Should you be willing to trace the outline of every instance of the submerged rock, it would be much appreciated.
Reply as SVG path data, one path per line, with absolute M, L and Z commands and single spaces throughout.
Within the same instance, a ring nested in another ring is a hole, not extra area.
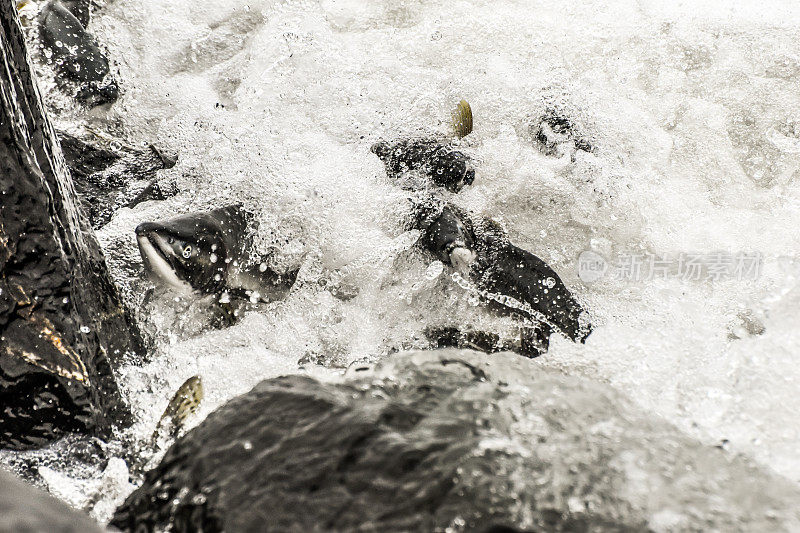
M 436 186 L 443 187 L 452 192 L 459 192 L 463 187 L 472 183 L 475 178 L 475 172 L 470 158 L 462 152 L 457 150 L 450 144 L 435 139 L 423 138 L 415 138 L 389 142 L 382 141 L 373 145 L 371 149 L 383 162 L 389 177 L 396 180 L 407 172 L 412 171 L 419 173 Z
M 586 379 L 570 377 L 508 353 L 488 355 L 451 349 L 398 355 L 339 384 L 322 383 L 309 377 L 291 376 L 268 380 L 222 407 L 170 448 L 159 466 L 147 474 L 143 485 L 119 508 L 111 524 L 127 532 L 167 528 L 172 531 L 503 531 L 738 530 L 761 531 L 796 530 L 800 525 L 800 489 L 744 459 L 694 441 L 665 422 L 641 411 L 611 387 Z
M 529 131 L 532 135 L 538 147 L 542 153 L 549 156 L 560 157 L 568 155 L 574 160 L 576 151 L 594 152 L 595 148 L 589 140 L 582 135 L 572 120 L 565 114 L 553 108 L 548 108 L 542 116 L 532 121 L 529 127 Z
M 87 516 L 69 508 L 68 506 L 45 493 L 16 478 L 11 474 L 0 469 L 0 532 L 55 533 L 100 533 L 103 529 Z
M 144 201 L 151 200 L 162 200 L 175 195 L 178 191 L 174 187 L 160 183 L 157 176 L 159 170 L 171 168 L 176 164 L 176 160 L 164 154 L 154 147 L 140 150 L 125 147 L 118 150 L 111 150 L 89 141 L 64 132 L 59 132 L 58 135 L 64 157 L 77 192 L 94 229 L 104 226 L 111 218 L 114 212 L 122 207 L 133 207 Z

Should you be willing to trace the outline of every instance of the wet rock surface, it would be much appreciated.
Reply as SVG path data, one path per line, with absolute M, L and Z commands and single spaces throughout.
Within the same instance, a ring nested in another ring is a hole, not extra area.
M 794 485 L 753 465 L 749 460 L 693 441 L 665 422 L 641 411 L 622 395 L 604 384 L 569 376 L 506 352 L 489 356 L 463 349 L 400 354 L 372 369 L 359 370 L 339 384 L 323 383 L 309 377 L 291 376 L 268 380 L 222 407 L 170 448 L 159 466 L 147 474 L 145 482 L 118 510 L 111 524 L 127 532 L 169 527 L 174 531 L 308 531 L 312 530 L 415 531 L 536 531 L 709 530 L 789 531 L 800 527 L 800 491 Z
M 53 533 L 93 533 L 102 531 L 101 527 L 88 517 L 70 508 L 65 504 L 48 495 L 43 491 L 35 488 L 16 478 L 12 474 L 0 469 L 0 532 Z
M 162 200 L 175 195 L 178 191 L 172 184 L 160 182 L 157 175 L 158 170 L 172 168 L 176 162 L 176 157 L 164 153 L 153 146 L 147 149 L 121 148 L 117 150 L 106 148 L 101 145 L 65 132 L 57 132 L 64 157 L 77 192 L 94 229 L 98 229 L 106 224 L 116 210 L 122 207 L 133 207 L 144 201 L 151 200 Z
M 53 128 L 45 114 L 40 95 L 35 86 L 14 4 L 0 6 L 0 49 L 7 67 L 0 75 L 0 275 L 0 447 L 18 449 L 39 447 L 73 431 L 108 435 L 112 425 L 128 423 L 131 415 L 118 389 L 111 367 L 126 357 L 142 357 L 142 341 L 109 276 L 102 253 L 89 226 L 77 208 L 73 186 L 66 171 Z
M 549 108 L 540 116 L 533 120 L 529 126 L 529 131 L 541 152 L 545 155 L 556 157 L 561 157 L 568 155 L 574 160 L 576 151 L 594 152 L 595 148 L 590 140 L 583 136 L 580 130 L 573 121 L 568 117 L 566 113 L 555 108 Z
M 472 183 L 475 178 L 475 172 L 471 159 L 464 153 L 455 149 L 452 145 L 436 139 L 424 138 L 400 139 L 392 142 L 378 142 L 371 147 L 372 152 L 376 154 L 384 164 L 389 177 L 394 180 L 401 178 L 406 172 L 416 171 L 436 186 L 442 187 L 452 192 L 459 192 L 463 187 Z M 412 186 L 404 184 L 408 188 L 416 188 Z

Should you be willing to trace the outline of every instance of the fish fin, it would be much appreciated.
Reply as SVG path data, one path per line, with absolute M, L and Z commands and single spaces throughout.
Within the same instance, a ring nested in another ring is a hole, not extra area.
M 452 113 L 451 123 L 455 134 L 458 138 L 463 138 L 472 132 L 473 128 L 473 117 L 470 105 L 466 100 L 462 99 Z

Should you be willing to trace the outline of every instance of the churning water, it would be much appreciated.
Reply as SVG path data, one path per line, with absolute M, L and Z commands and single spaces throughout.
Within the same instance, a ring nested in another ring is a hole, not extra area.
M 377 360 L 398 349 L 427 346 L 422 333 L 427 326 L 451 324 L 506 331 L 512 324 L 489 314 L 437 264 L 414 248 L 415 234 L 406 230 L 407 194 L 389 180 L 370 147 L 376 140 L 423 134 L 446 134 L 450 108 L 465 97 L 475 113 L 475 129 L 460 146 L 476 160 L 476 181 L 449 201 L 502 223 L 516 244 L 547 260 L 589 310 L 597 327 L 584 346 L 556 338 L 540 363 L 606 381 L 700 440 L 747 454 L 795 481 L 800 481 L 800 329 L 800 40 L 800 4 L 787 0 L 765 8 L 763 2 L 549 1 L 318 0 L 314 1 L 115 0 L 98 12 L 90 28 L 109 49 L 124 94 L 110 111 L 76 111 L 53 92 L 48 98 L 62 127 L 90 126 L 137 145 L 155 142 L 179 152 L 180 160 L 162 176 L 182 191 L 174 198 L 120 210 L 98 234 L 116 279 L 153 342 L 152 361 L 123 367 L 118 376 L 138 419 L 131 433 L 146 440 L 174 390 L 190 375 L 200 374 L 207 396 L 198 418 L 264 378 L 298 371 L 334 377 L 355 360 Z M 197 304 L 162 295 L 144 304 L 146 288 L 133 231 L 137 223 L 241 201 L 258 216 L 257 245 L 280 268 L 301 267 L 298 284 L 286 300 L 243 310 L 241 322 L 227 329 L 207 330 Z M 104 473 L 77 474 L 58 462 L 42 470 L 51 491 L 107 520 L 114 504 L 134 488 L 127 484 L 127 464 L 115 458 Z M 567 118 L 592 151 L 545 155 L 534 135 L 542 117 L 553 110 Z M 355 297 L 334 298 L 332 287 Z

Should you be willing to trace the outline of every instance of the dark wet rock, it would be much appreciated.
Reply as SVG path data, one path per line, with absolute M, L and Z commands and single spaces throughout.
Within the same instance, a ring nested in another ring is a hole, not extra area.
M 432 343 L 434 348 L 444 348 L 449 347 L 473 349 L 487 353 L 493 353 L 505 350 L 512 350 L 513 347 L 503 342 L 499 335 L 495 333 L 473 330 L 466 330 L 453 326 L 447 327 L 432 327 L 426 328 L 424 333 L 427 339 Z
M 0 469 L 5 469 L 31 485 L 46 489 L 49 485 L 41 473 L 43 469 L 53 469 L 73 479 L 87 480 L 102 474 L 109 461 L 108 446 L 103 440 L 83 434 L 72 433 L 42 447 L 28 450 L 16 450 L 12 452 L 0 452 Z M 69 462 L 64 460 L 70 458 Z
M 517 338 L 505 338 L 496 333 L 457 326 L 439 326 L 426 328 L 424 333 L 433 348 L 457 348 L 477 350 L 488 354 L 504 351 L 511 351 L 532 358 L 538 357 L 547 351 L 549 347 L 549 339 L 552 332 L 546 325 L 538 324 L 534 326 L 523 326 L 518 328 Z
M 548 108 L 544 114 L 533 121 L 530 126 L 530 131 L 542 153 L 549 156 L 560 157 L 567 155 L 574 158 L 575 151 L 580 150 L 587 152 L 593 152 L 594 148 L 591 142 L 582 136 L 576 125 L 569 117 L 553 108 Z
M 65 5 L 59 0 L 50 0 L 42 9 L 39 16 L 39 35 L 45 52 L 45 56 L 58 74 L 65 79 L 78 85 L 76 96 L 78 100 L 91 107 L 115 102 L 119 96 L 119 87 L 110 75 L 109 61 L 92 34 L 87 31 L 82 19 L 88 23 L 88 5 L 84 9 L 83 2 L 70 1 Z
M 452 349 L 396 355 L 372 370 L 356 373 L 340 384 L 323 383 L 309 377 L 291 376 L 268 380 L 219 409 L 169 449 L 159 466 L 147 474 L 144 483 L 118 510 L 111 524 L 127 532 L 170 527 L 170 531 L 687 531 L 786 531 L 800 528 L 800 490 L 790 482 L 755 466 L 748 460 L 696 442 L 663 421 L 641 411 L 609 385 L 569 376 L 507 353 L 491 355 Z
M 87 516 L 70 508 L 65 504 L 48 495 L 43 491 L 35 488 L 16 478 L 12 474 L 0 469 L 0 532 L 19 533 L 99 533 L 104 530 Z
M 371 149 L 382 161 L 390 178 L 397 179 L 407 172 L 415 171 L 424 176 L 436 186 L 443 187 L 452 192 L 457 192 L 474 181 L 475 175 L 471 159 L 465 154 L 457 150 L 451 145 L 435 139 L 408 139 L 391 142 L 379 142 L 373 145 Z
M 122 207 L 133 207 L 144 201 L 151 200 L 162 200 L 177 194 L 177 188 L 159 181 L 157 174 L 159 170 L 171 168 L 175 165 L 177 158 L 153 146 L 147 149 L 137 150 L 130 148 L 108 149 L 87 139 L 83 139 L 60 131 L 58 135 L 66 163 L 69 169 L 76 189 L 94 229 L 98 229 L 107 223 L 115 211 Z
M 0 3 L 1 51 L 6 68 L 0 71 L 0 263 L 0 447 L 20 449 L 38 447 L 74 431 L 108 436 L 112 425 L 129 423 L 130 413 L 118 390 L 112 368 L 127 356 L 143 356 L 142 341 L 109 276 L 101 250 L 89 226 L 77 208 L 73 186 L 60 155 L 59 146 L 29 68 L 27 52 L 13 3 Z

